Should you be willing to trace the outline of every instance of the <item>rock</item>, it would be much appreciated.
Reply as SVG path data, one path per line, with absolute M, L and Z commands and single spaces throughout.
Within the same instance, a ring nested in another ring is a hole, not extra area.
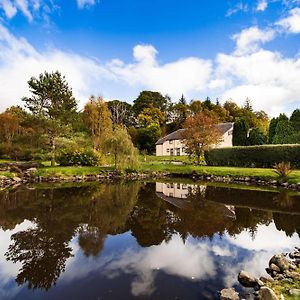
M 259 299 L 264 300 L 279 300 L 277 296 L 276 295 L 273 290 L 267 287 L 261 287 L 261 288 L 258 293 L 259 295 L 258 294 Z
M 241 271 L 238 275 L 238 281 L 241 282 L 239 283 L 245 287 L 256 287 L 257 285 L 257 278 L 245 271 Z
M 289 263 L 288 259 L 281 254 L 277 254 L 279 255 L 275 255 L 270 259 L 269 264 L 269 268 L 273 264 L 279 267 L 280 271 L 283 272 L 289 269 Z
M 300 258 L 300 252 L 296 251 L 289 253 L 289 257 L 293 259 L 296 259 Z
M 280 281 L 284 279 L 285 278 L 284 275 L 280 274 L 279 274 L 275 276 L 274 279 Z
M 300 296 L 300 289 L 291 289 L 290 291 L 289 289 L 289 294 L 292 296 Z
M 274 282 L 274 279 L 272 277 L 268 276 L 269 277 L 263 276 L 262 275 L 259 279 L 263 282 L 265 283 L 270 282 Z
M 293 283 L 293 279 L 291 278 L 285 278 L 280 281 L 283 283 Z
M 18 183 L 22 181 L 23 180 L 19 177 L 13 177 L 13 181 Z
M 220 295 L 220 299 L 223 300 L 238 300 L 240 299 L 238 294 L 235 290 L 234 288 L 228 288 L 221 290 Z
M 264 286 L 264 282 L 259 279 L 256 279 L 256 284 L 257 282 L 258 289 L 263 286 Z
M 293 272 L 287 271 L 286 270 L 284 274 L 285 276 L 285 277 L 294 279 L 299 280 L 300 280 L 300 274 L 297 272 L 295 272 L 291 271 Z
M 279 267 L 273 263 L 270 264 L 270 269 L 276 272 L 280 273 L 281 271 Z

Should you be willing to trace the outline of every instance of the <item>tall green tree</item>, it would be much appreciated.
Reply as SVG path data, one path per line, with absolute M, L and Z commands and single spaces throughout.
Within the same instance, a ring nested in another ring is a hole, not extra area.
M 168 104 L 168 99 L 161 94 L 162 93 L 151 91 L 142 91 L 137 98 L 133 103 L 133 107 L 132 108 L 135 115 L 136 116 L 138 116 L 145 108 L 154 107 L 159 108 L 162 112 L 166 111 Z
M 248 140 L 248 145 L 263 145 L 267 143 L 267 137 L 264 133 L 260 128 L 254 128 L 250 130 Z
M 154 153 L 155 149 L 155 144 L 160 137 L 161 135 L 161 130 L 158 124 L 153 123 L 144 128 L 140 128 L 137 130 L 137 134 L 136 141 L 139 149 L 147 151 L 147 153 L 151 154 Z
M 233 130 L 233 138 L 232 143 L 233 141 L 233 146 L 246 146 L 248 137 L 249 126 L 246 120 L 242 118 L 240 119 L 239 119 L 234 123 Z
M 288 120 L 283 120 L 279 121 L 276 127 L 275 135 L 273 139 L 273 144 L 287 144 L 294 143 L 295 133 L 295 131 L 290 121 Z
M 51 165 L 55 166 L 55 155 L 56 149 L 55 142 L 55 138 L 64 132 L 67 125 L 71 125 L 72 118 L 76 115 L 77 103 L 73 95 L 72 90 L 69 86 L 64 76 L 62 76 L 60 72 L 56 71 L 51 73 L 45 72 L 37 77 L 39 78 L 33 77 L 28 81 L 29 88 L 31 95 L 30 97 L 25 97 L 22 99 L 25 103 L 26 107 L 35 115 L 44 120 L 44 125 L 47 129 L 51 146 Z
M 291 124 L 296 131 L 300 131 L 300 109 L 295 109 L 292 114 L 290 118 L 290 120 Z

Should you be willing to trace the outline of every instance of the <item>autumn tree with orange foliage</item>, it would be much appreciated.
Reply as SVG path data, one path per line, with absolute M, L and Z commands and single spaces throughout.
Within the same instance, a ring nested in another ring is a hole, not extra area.
M 217 144 L 221 141 L 222 136 L 216 125 L 219 121 L 214 116 L 206 112 L 200 112 L 188 118 L 183 125 L 184 130 L 182 132 L 182 139 L 185 146 L 185 150 L 188 155 L 196 158 L 197 164 L 200 164 L 200 158 L 204 156 L 204 151 Z
M 6 112 L 0 114 L 0 140 L 7 143 L 7 144 L 11 145 L 14 137 L 17 133 L 19 133 L 21 127 L 20 127 L 18 118 L 16 118 L 13 114 Z

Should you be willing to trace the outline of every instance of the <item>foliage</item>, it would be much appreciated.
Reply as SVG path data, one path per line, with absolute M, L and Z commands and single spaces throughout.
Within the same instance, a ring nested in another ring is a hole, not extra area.
M 123 101 L 117 100 L 107 101 L 107 105 L 110 111 L 111 117 L 113 124 L 120 125 L 129 126 L 134 124 L 134 118 L 131 104 L 128 103 Z
M 167 99 L 158 92 L 148 91 L 142 91 L 137 98 L 137 99 L 134 100 L 132 109 L 136 117 L 137 116 L 146 108 L 153 107 L 155 107 L 159 109 L 163 112 L 166 110 L 167 106 Z
M 293 139 L 293 137 L 295 133 L 295 131 L 291 124 L 292 123 L 288 120 L 280 120 L 277 125 L 276 127 L 275 134 L 273 140 L 273 144 L 289 144 L 294 142 Z
M 161 135 L 161 130 L 158 124 L 151 124 L 145 128 L 139 128 L 137 131 L 136 141 L 139 149 L 143 151 L 144 149 L 149 154 L 154 152 L 155 150 L 155 144 Z
M 269 125 L 268 138 L 269 143 L 272 144 L 273 142 L 274 137 L 276 132 L 276 128 L 278 123 L 278 118 L 272 118 Z
M 137 150 L 134 146 L 128 133 L 125 127 L 121 126 L 116 126 L 111 134 L 105 139 L 104 144 L 104 148 L 107 152 L 113 156 L 113 158 L 115 169 L 123 169 L 127 167 L 134 168 L 138 165 L 138 155 Z
M 55 154 L 56 150 L 55 143 L 55 138 L 66 131 L 66 126 L 70 124 L 73 118 L 76 114 L 77 104 L 75 98 L 73 97 L 72 90 L 69 86 L 64 77 L 58 71 L 51 73 L 46 72 L 39 75 L 39 78 L 32 77 L 28 82 L 30 93 L 31 91 L 31 97 L 25 97 L 22 99 L 25 103 L 27 108 L 42 121 L 43 126 L 48 133 L 52 151 L 51 165 L 55 166 Z
M 233 136 L 232 140 L 233 146 L 246 146 L 247 144 L 248 136 L 249 126 L 247 122 L 244 118 L 240 118 L 242 119 L 238 119 L 234 124 L 233 129 Z
M 18 118 L 12 114 L 8 112 L 5 112 L 0 114 L 0 140 L 1 140 L 7 143 L 11 144 L 14 137 L 20 130 L 20 127 Z
M 274 170 L 275 173 L 282 179 L 286 179 L 288 176 L 292 171 L 291 167 L 290 162 L 281 162 L 279 163 L 278 163 L 273 166 Z
M 293 167 L 298 168 L 300 167 L 300 145 L 263 145 L 259 146 L 235 147 L 230 148 L 214 149 L 205 152 L 205 159 L 207 164 L 211 166 L 226 166 L 249 167 L 273 167 L 277 163 L 284 161 L 289 161 Z
M 86 104 L 84 108 L 83 115 L 84 121 L 90 132 L 92 138 L 93 148 L 99 151 L 103 147 L 103 143 L 106 138 L 110 133 L 112 129 L 112 124 L 110 112 L 107 105 L 104 100 L 100 97 L 96 98 L 94 96 L 90 96 L 90 101 Z
M 205 150 L 207 150 L 214 145 L 219 144 L 221 137 L 220 131 L 216 127 L 216 119 L 203 112 L 197 114 L 188 118 L 183 125 L 184 129 L 182 132 L 182 139 L 185 146 L 185 151 L 191 156 L 195 157 L 199 165 L 200 159 L 203 155 Z
M 267 143 L 267 137 L 260 128 L 254 128 L 252 129 L 251 129 L 249 134 L 248 141 L 248 145 L 263 145 Z
M 86 150 L 80 149 L 81 150 L 66 151 L 62 151 L 58 154 L 57 158 L 57 162 L 62 166 L 96 166 L 100 163 L 100 158 L 99 154 L 94 151 L 90 150 Z
M 151 124 L 156 124 L 161 125 L 164 123 L 165 119 L 165 113 L 161 112 L 162 111 L 158 108 L 152 106 L 150 107 L 144 108 L 141 113 L 137 116 L 139 123 L 143 126 L 147 126 Z
M 292 114 L 290 118 L 291 125 L 292 125 L 295 131 L 300 131 L 300 109 L 295 109 Z

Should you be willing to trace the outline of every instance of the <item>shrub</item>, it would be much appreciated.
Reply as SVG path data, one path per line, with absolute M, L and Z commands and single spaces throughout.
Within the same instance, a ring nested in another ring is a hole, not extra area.
M 291 145 L 271 145 L 249 146 L 243 146 L 227 148 L 212 149 L 205 152 L 205 159 L 207 164 L 213 166 L 226 166 L 249 167 L 272 167 L 276 164 L 283 161 L 289 161 L 293 167 L 298 168 L 300 167 L 300 144 Z
M 290 162 L 282 162 L 277 164 L 273 165 L 274 171 L 281 179 L 286 179 L 288 176 L 292 171 L 291 167 Z
M 62 166 L 95 166 L 99 164 L 100 158 L 99 154 L 91 150 L 64 150 L 66 151 L 61 151 L 56 158 L 56 161 Z

